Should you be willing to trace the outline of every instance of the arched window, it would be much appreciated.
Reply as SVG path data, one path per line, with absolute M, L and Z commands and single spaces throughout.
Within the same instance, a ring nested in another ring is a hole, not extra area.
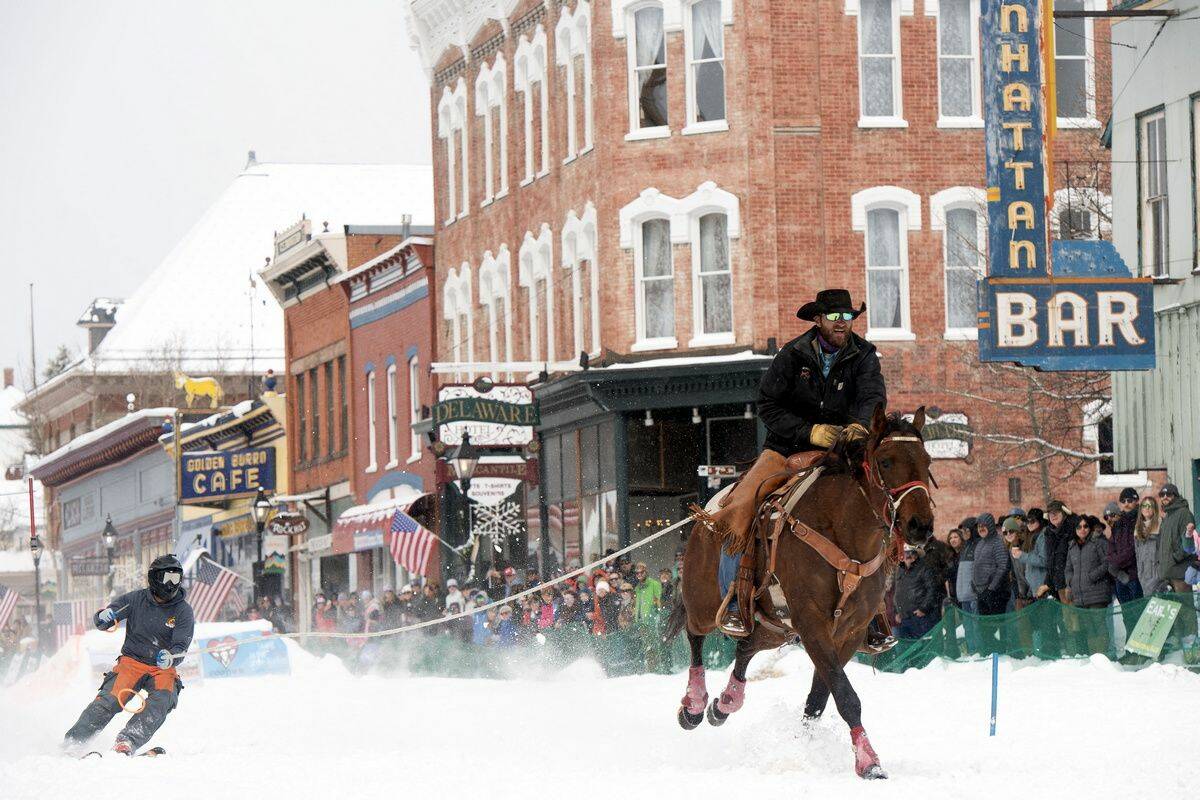
M 524 177 L 520 185 L 524 185 L 549 172 L 548 103 L 546 92 L 547 73 L 546 38 L 545 30 L 539 24 L 532 36 L 526 35 L 521 37 L 516 51 L 514 74 L 514 89 L 523 94 L 524 148 Z M 538 124 L 535 130 L 534 117 L 534 93 L 538 96 Z M 540 154 L 540 166 L 535 163 L 535 153 Z
M 864 248 L 867 294 L 868 338 L 882 340 L 911 340 L 915 338 L 911 330 L 909 296 L 908 231 L 920 229 L 920 198 L 914 193 L 898 187 L 884 186 L 865 189 L 852 196 L 852 228 L 864 233 Z
M 482 119 L 484 142 L 484 196 L 480 206 L 488 205 L 495 199 L 506 196 L 508 188 L 507 164 L 506 75 L 506 64 L 502 52 L 497 54 L 492 66 L 485 65 L 480 69 L 476 82 L 476 115 Z
M 564 68 L 563 83 L 566 101 L 566 156 L 563 163 L 571 162 L 579 155 L 592 147 L 592 106 L 590 20 L 590 4 L 581 0 L 573 11 L 564 5 L 555 32 L 556 62 Z M 582 98 L 577 100 L 577 87 L 582 89 Z M 582 126 L 579 117 L 581 110 L 583 115 Z
M 447 159 L 447 225 L 468 214 L 469 205 L 469 186 L 466 81 L 460 76 L 453 92 L 445 86 L 438 107 L 438 137 L 446 141 Z
M 551 363 L 556 359 L 555 339 L 554 296 L 552 258 L 552 235 L 548 224 L 543 223 L 536 239 L 531 232 L 526 232 L 519 253 L 519 280 L 521 285 L 526 288 L 529 326 L 529 361 Z M 545 342 L 545 349 L 541 348 L 541 342 Z
M 977 337 L 978 281 L 986 275 L 986 204 L 984 190 L 974 187 L 959 186 L 940 191 L 930 198 L 931 229 L 943 232 L 944 295 L 945 299 L 945 339 L 973 339 Z

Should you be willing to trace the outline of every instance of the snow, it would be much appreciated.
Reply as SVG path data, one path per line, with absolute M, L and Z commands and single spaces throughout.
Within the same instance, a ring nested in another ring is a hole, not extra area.
M 675 357 L 659 358 L 627 363 L 618 363 L 609 365 L 603 369 L 613 370 L 622 369 L 655 369 L 665 367 L 672 367 L 696 365 L 731 363 L 746 361 L 770 361 L 771 357 L 748 350 L 736 353 L 710 356 Z
M 1195 779 L 1185 765 L 1193 730 L 1185 705 L 1200 689 L 1200 677 L 1166 665 L 1128 673 L 1102 659 L 1036 664 L 1002 661 L 997 737 L 988 739 L 990 663 L 943 664 L 900 675 L 873 673 L 869 666 L 851 665 L 848 671 L 863 701 L 865 725 L 891 779 L 885 783 L 866 783 L 854 776 L 847 729 L 833 709 L 809 730 L 800 721 L 812 669 L 803 651 L 759 654 L 751 666 L 746 705 L 722 727 L 683 732 L 674 720 L 686 675 L 603 678 L 596 664 L 585 662 L 499 681 L 405 676 L 351 676 L 334 658 L 298 657 L 290 676 L 217 680 L 190 685 L 154 742 L 170 750 L 167 758 L 131 764 L 114 757 L 75 762 L 56 755 L 58 741 L 95 690 L 95 681 L 75 676 L 35 691 L 28 685 L 0 690 L 0 787 L 6 800 L 58 797 L 127 800 L 134 787 L 154 787 L 175 799 L 225 797 L 327 798 L 345 796 L 349 780 L 356 798 L 404 796 L 518 798 L 611 794 L 632 798 L 837 797 L 842 798 L 1031 797 L 1188 797 Z M 95 744 L 106 750 L 123 719 L 118 718 Z M 709 673 L 709 693 L 718 693 L 727 676 Z
M 68 443 L 54 451 L 33 461 L 31 469 L 36 470 L 53 463 L 67 455 L 85 448 L 134 423 L 146 419 L 161 421 L 172 416 L 177 409 L 168 407 L 142 409 L 129 413 L 100 427 L 77 436 Z
M 136 370 L 181 368 L 187 375 L 249 373 L 284 369 L 283 311 L 261 280 L 251 280 L 272 253 L 274 232 L 295 224 L 305 214 L 319 231 L 326 221 L 334 231 L 345 225 L 400 225 L 402 214 L 411 214 L 413 225 L 433 225 L 432 172 L 428 165 L 308 164 L 250 164 L 118 310 L 117 322 L 96 350 L 68 372 L 122 373 Z M 50 384 L 67 379 L 64 374 Z

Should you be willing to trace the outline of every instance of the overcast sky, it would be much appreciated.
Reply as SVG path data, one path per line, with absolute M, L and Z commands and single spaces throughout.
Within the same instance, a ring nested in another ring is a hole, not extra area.
M 260 162 L 430 163 L 427 83 L 416 54 L 409 48 L 401 0 L 0 0 L 0 220 L 6 230 L 0 264 L 0 366 L 16 366 L 22 383 L 29 377 L 28 283 L 34 282 L 37 356 L 41 366 L 61 343 L 80 350 L 84 335 L 73 324 L 94 296 L 128 297 L 244 166 L 248 149 L 255 149 Z

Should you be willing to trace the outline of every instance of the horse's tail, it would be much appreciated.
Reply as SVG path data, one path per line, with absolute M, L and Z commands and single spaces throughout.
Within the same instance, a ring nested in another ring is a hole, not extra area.
M 676 600 L 668 616 L 663 634 L 663 642 L 669 642 L 676 638 L 685 627 L 687 615 L 686 609 L 678 592 L 676 592 Z

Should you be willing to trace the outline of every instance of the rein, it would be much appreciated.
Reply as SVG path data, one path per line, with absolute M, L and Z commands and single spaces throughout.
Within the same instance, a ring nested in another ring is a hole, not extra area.
M 876 451 L 881 444 L 892 442 L 906 442 L 923 444 L 923 440 L 918 436 L 885 436 L 864 455 L 862 466 L 867 484 L 884 492 L 886 500 L 884 511 L 888 520 L 871 506 L 873 512 L 886 529 L 886 540 L 890 543 L 895 533 L 899 507 L 907 496 L 918 491 L 924 492 L 932 505 L 936 505 L 929 490 L 929 486 L 922 480 L 914 480 L 895 487 L 889 487 L 883 479 L 877 461 Z

